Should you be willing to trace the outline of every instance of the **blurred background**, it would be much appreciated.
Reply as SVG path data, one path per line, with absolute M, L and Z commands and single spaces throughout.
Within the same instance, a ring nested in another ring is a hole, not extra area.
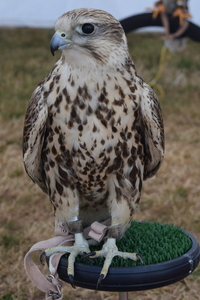
M 107 1 L 105 0 L 53 0 L 50 2 L 46 0 L 31 0 L 27 1 L 23 0 L 1 0 L 0 5 L 0 26 L 24 26 L 52 28 L 54 24 L 56 19 L 64 12 L 77 8 L 84 7 L 88 7 L 101 9 L 105 10 L 110 13 L 118 19 L 122 19 L 132 15 L 144 12 L 147 8 L 152 7 L 155 1 L 149 0 L 140 0 L 142 1 L 132 0 L 112 0 Z M 190 11 L 192 15 L 192 19 L 196 24 L 200 25 L 200 4 L 199 0 L 190 0 L 189 5 Z
M 54 221 L 52 209 L 49 201 L 39 188 L 33 184 L 24 171 L 21 148 L 24 116 L 31 94 L 41 80 L 48 74 L 61 53 L 56 53 L 54 58 L 49 51 L 49 43 L 54 31 L 53 27 L 56 19 L 63 13 L 74 8 L 89 7 L 104 9 L 120 19 L 146 12 L 147 7 L 154 7 L 154 0 L 134 0 L 112 1 L 88 0 L 80 1 L 54 0 L 50 1 L 0 0 L 0 168 L 1 172 L 0 189 L 0 300 L 28 300 L 43 299 L 43 293 L 37 290 L 26 276 L 23 266 L 23 259 L 25 254 L 34 243 L 52 237 L 54 233 Z M 200 241 L 200 112 L 200 43 L 188 38 L 184 48 L 179 52 L 171 52 L 164 47 L 163 34 L 164 30 L 160 27 L 146 28 L 142 30 L 129 32 L 127 36 L 130 52 L 138 73 L 146 82 L 151 84 L 160 99 L 164 117 L 166 141 L 166 152 L 164 161 L 161 168 L 155 177 L 145 182 L 140 207 L 134 218 L 139 221 L 149 221 L 172 224 L 179 226 L 188 231 Z M 128 298 L 138 300 L 195 300 L 200 299 L 199 287 L 200 283 L 200 268 L 198 267 L 191 275 L 176 284 L 153 290 L 130 293 Z M 64 292 L 64 300 L 84 300 L 88 299 L 103 300 L 118 300 L 118 294 L 114 293 L 86 290 L 79 288 L 73 290 L 67 283 Z M 200 0 L 188 0 L 189 11 L 192 16 L 191 21 L 200 27 Z

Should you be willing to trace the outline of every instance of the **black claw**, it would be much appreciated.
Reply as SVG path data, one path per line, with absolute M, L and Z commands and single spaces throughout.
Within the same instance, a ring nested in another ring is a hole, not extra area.
M 46 265 L 45 264 L 44 262 L 46 258 L 46 254 L 45 251 L 43 251 L 40 256 L 40 261 L 42 265 Z
M 96 288 L 98 290 L 99 287 L 101 283 L 104 278 L 104 275 L 103 274 L 99 274 L 101 275 L 99 276 Z
M 89 253 L 83 252 L 83 255 L 81 259 L 80 260 L 84 259 L 88 259 L 92 264 L 94 263 L 92 259 L 89 257 L 90 256 L 90 252 L 88 256 L 88 254 Z
M 81 261 L 83 259 L 87 259 L 92 263 L 94 263 L 92 259 L 91 260 L 90 256 L 93 256 L 97 253 L 94 251 L 89 253 L 83 252 L 83 254 L 84 254 L 82 258 L 81 257 Z
M 136 256 L 141 262 L 143 265 L 144 263 L 142 256 L 138 253 L 137 252 Z
M 84 253 L 83 259 L 84 258 L 85 258 L 96 255 L 96 252 L 94 251 L 89 253 Z
M 69 282 L 74 289 L 76 289 L 75 285 L 74 284 L 74 276 L 72 275 L 68 275 L 69 281 Z

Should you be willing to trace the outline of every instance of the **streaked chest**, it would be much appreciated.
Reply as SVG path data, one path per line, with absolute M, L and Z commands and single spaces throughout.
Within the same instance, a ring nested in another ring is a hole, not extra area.
M 46 139 L 46 145 L 53 150 L 50 156 L 55 157 L 67 152 L 73 159 L 78 169 L 93 169 L 102 166 L 106 166 L 115 159 L 118 148 L 131 148 L 134 143 L 133 134 L 135 124 L 134 123 L 138 113 L 139 99 L 139 92 L 130 74 L 126 72 L 123 74 L 119 72 L 108 74 L 101 72 L 97 74 L 78 72 L 66 69 L 60 74 L 55 76 L 53 90 L 48 94 L 47 101 L 49 110 L 48 129 L 48 133 Z

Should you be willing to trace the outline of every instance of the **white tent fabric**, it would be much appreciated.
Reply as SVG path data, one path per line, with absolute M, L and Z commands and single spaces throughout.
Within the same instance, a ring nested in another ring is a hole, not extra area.
M 145 12 L 148 7 L 153 7 L 155 0 L 86 0 L 26 0 L 0 0 L 0 26 L 16 26 L 39 27 L 46 27 L 52 28 L 57 18 L 62 14 L 68 11 L 76 8 L 85 7 L 97 8 L 105 10 L 114 15 L 117 19 L 121 19 L 129 16 Z M 200 25 L 200 0 L 190 0 L 189 5 L 190 11 L 192 15 L 192 21 L 198 25 Z

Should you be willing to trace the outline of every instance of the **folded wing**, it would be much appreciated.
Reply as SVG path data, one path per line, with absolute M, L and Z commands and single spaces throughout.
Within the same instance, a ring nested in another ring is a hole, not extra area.
M 44 181 L 43 172 L 43 167 L 41 159 L 41 154 L 44 138 L 48 113 L 47 106 L 41 92 L 42 88 L 42 83 L 36 89 L 32 95 L 29 104 L 26 114 L 25 118 L 23 140 L 23 158 L 26 171 L 32 180 L 39 185 L 42 190 L 46 193 L 47 189 Z
M 151 177 L 156 173 L 160 166 L 164 156 L 164 145 L 165 147 L 164 138 L 164 128 L 162 114 L 159 102 L 156 95 L 150 87 L 145 83 L 143 83 L 143 92 L 141 98 L 140 106 L 142 118 L 142 131 L 144 147 L 145 157 L 144 179 Z

